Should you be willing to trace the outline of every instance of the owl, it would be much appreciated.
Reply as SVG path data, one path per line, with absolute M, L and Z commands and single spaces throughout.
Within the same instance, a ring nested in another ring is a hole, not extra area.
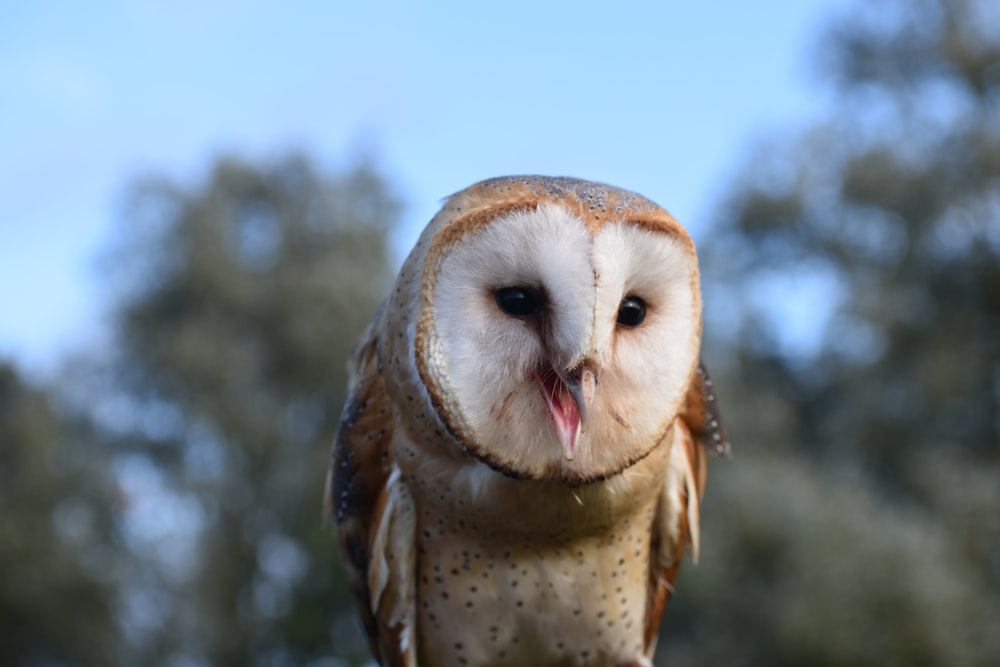
M 343 557 L 373 654 L 382 666 L 583 665 L 650 665 L 661 617 L 686 549 L 698 558 L 699 503 L 705 483 L 707 455 L 727 452 L 710 382 L 699 362 L 701 307 L 696 250 L 688 234 L 666 211 L 637 194 L 602 184 L 568 178 L 521 176 L 482 181 L 448 198 L 405 261 L 392 291 L 353 352 L 348 399 L 337 434 L 326 494 L 326 509 L 336 523 Z

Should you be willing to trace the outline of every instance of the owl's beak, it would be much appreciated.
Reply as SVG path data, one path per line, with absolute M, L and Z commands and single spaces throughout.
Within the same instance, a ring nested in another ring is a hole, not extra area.
M 543 396 L 551 414 L 567 460 L 574 460 L 577 439 L 584 429 L 596 391 L 597 381 L 596 367 L 588 362 L 584 362 L 568 372 L 557 370 L 553 367 L 535 375 Z
M 596 368 L 591 362 L 584 362 L 568 373 L 564 381 L 578 409 L 580 417 L 581 432 L 584 430 L 597 387 L 597 375 Z

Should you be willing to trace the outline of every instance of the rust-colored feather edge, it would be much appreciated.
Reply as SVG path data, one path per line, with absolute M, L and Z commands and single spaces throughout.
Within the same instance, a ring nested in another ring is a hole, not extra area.
M 662 615 L 673 592 L 685 550 L 691 549 L 693 562 L 697 563 L 700 546 L 700 500 L 705 478 L 705 457 L 702 447 L 698 446 L 683 419 L 678 417 L 668 437 L 671 437 L 668 474 L 657 510 L 652 532 L 650 572 L 644 639 L 647 657 L 652 658 Z
M 363 335 L 351 358 L 349 393 L 335 441 L 324 501 L 324 516 L 336 524 L 343 562 L 349 576 L 351 588 L 373 655 L 386 667 L 415 666 L 414 630 L 411 616 L 404 608 L 413 604 L 413 593 L 406 587 L 415 585 L 410 571 L 409 583 L 396 581 L 399 567 L 412 569 L 412 543 L 406 547 L 406 530 L 413 523 L 412 504 L 396 476 L 389 446 L 392 439 L 392 405 L 378 369 L 372 326 Z

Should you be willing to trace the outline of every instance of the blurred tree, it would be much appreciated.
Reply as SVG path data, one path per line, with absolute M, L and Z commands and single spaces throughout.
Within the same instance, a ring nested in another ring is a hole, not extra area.
M 122 485 L 157 501 L 158 513 L 133 513 L 131 523 L 136 549 L 148 549 L 154 570 L 137 578 L 152 604 L 154 622 L 136 630 L 142 664 L 304 665 L 328 655 L 355 662 L 365 651 L 342 580 L 334 538 L 320 523 L 320 505 L 330 446 L 346 385 L 345 358 L 389 287 L 393 263 L 386 241 L 400 207 L 382 179 L 366 164 L 339 176 L 326 177 L 302 157 L 289 157 L 263 168 L 226 159 L 215 166 L 206 185 L 189 189 L 156 178 L 140 182 L 127 193 L 123 234 L 106 263 L 122 290 L 117 316 L 118 349 L 113 386 L 125 408 L 117 420 L 119 451 L 131 453 Z M 149 538 L 151 522 L 181 527 Z M 187 540 L 189 548 L 177 549 L 178 540 Z
M 83 423 L 71 423 L 52 407 L 45 391 L 28 386 L 12 367 L 0 361 L 0 664 L 15 667 L 42 667 L 52 665 L 114 665 L 117 653 L 116 593 L 118 556 L 114 548 L 115 487 L 106 470 L 103 454 Z
M 737 455 L 733 463 L 715 466 L 705 514 L 704 568 L 689 575 L 666 621 L 665 664 L 824 665 L 995 665 L 1000 648 L 1000 520 L 1000 245 L 1000 5 L 990 0 L 867 0 L 831 27 L 819 53 L 822 72 L 834 86 L 832 119 L 791 141 L 777 140 L 755 150 L 704 250 L 709 351 L 716 359 L 722 399 Z
M 788 388 L 801 408 L 795 438 L 810 449 L 829 447 L 864 458 L 865 464 L 897 482 L 914 446 L 950 443 L 969 455 L 996 458 L 1000 434 L 997 387 L 1000 358 L 1000 200 L 997 195 L 1000 178 L 1000 42 L 995 3 L 970 0 L 879 1 L 865 4 L 831 31 L 821 55 L 840 94 L 834 120 L 793 144 L 769 147 L 754 153 L 744 184 L 724 215 L 732 222 L 731 234 L 708 250 L 723 307 L 740 311 L 735 339 L 758 362 L 759 370 Z M 806 312 L 809 322 L 796 321 L 795 312 Z M 812 349 L 791 342 L 805 338 Z

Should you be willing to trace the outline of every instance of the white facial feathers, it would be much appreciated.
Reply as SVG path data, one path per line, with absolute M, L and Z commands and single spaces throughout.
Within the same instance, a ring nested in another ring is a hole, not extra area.
M 697 359 L 700 318 L 695 259 L 688 246 L 674 235 L 625 221 L 608 222 L 595 230 L 564 206 L 544 201 L 535 208 L 507 212 L 471 231 L 444 252 L 436 278 L 431 307 L 436 373 L 456 413 L 449 420 L 470 449 L 495 466 L 512 474 L 536 477 L 560 469 L 569 476 L 587 479 L 611 473 L 653 448 L 673 419 Z M 573 461 L 564 461 L 552 419 L 539 388 L 539 377 L 553 369 L 563 375 L 585 364 L 596 373 L 596 386 L 587 386 L 594 403 Z M 538 316 L 520 317 L 504 311 L 497 299 L 497 291 L 509 287 L 529 288 L 541 303 Z M 618 314 L 623 300 L 636 297 L 645 306 L 645 318 L 635 326 L 623 325 Z
M 696 269 L 690 253 L 676 238 L 660 233 L 655 233 L 634 225 L 616 223 L 603 228 L 594 239 L 593 260 L 598 279 L 596 311 L 595 348 L 603 354 L 615 353 L 614 361 L 601 357 L 602 365 L 627 370 L 620 376 L 667 404 L 672 404 L 686 388 L 687 377 L 677 372 L 689 369 L 698 353 L 701 320 L 693 314 L 698 312 L 697 293 L 692 283 Z M 616 317 L 622 298 L 630 295 L 639 296 L 646 302 L 647 314 L 642 324 L 616 337 Z
M 505 317 L 496 304 L 495 291 L 501 287 L 522 286 L 534 288 L 543 294 L 551 311 L 559 314 L 550 323 L 554 350 L 561 358 L 550 360 L 567 367 L 575 363 L 591 337 L 595 283 L 594 271 L 589 259 L 591 239 L 583 223 L 564 209 L 553 205 L 542 205 L 535 211 L 517 211 L 493 222 L 453 249 L 442 263 L 436 295 L 437 331 L 444 346 L 450 377 L 460 386 L 464 374 L 471 383 L 480 382 L 488 370 L 490 377 L 519 376 L 532 370 L 542 352 L 539 335 L 522 321 Z M 497 350 L 489 355 L 482 354 L 486 350 Z

